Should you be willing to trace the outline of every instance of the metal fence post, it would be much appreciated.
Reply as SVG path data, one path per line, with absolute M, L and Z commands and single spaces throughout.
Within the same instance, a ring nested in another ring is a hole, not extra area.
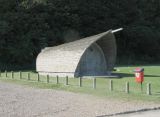
M 110 92 L 111 91 L 113 91 L 113 80 L 110 80 L 109 85 Z
M 149 82 L 147 85 L 147 95 L 151 95 L 151 84 Z
M 93 78 L 93 88 L 96 89 L 96 78 Z
M 126 91 L 124 92 L 129 93 L 129 82 L 126 82 Z

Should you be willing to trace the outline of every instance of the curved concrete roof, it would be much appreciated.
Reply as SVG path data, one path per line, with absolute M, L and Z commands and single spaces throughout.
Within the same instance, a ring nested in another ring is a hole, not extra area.
M 112 30 L 109 30 L 109 31 L 96 35 L 85 38 L 72 42 L 63 44 L 58 46 L 52 47 L 48 47 L 42 50 L 38 56 L 37 59 L 36 63 L 37 71 L 40 72 L 69 72 L 73 73 L 75 72 L 79 62 L 86 49 L 96 42 L 102 49 L 103 51 L 107 62 L 108 70 L 111 70 L 113 67 L 115 62 L 116 56 L 116 45 L 115 38 L 112 32 Z

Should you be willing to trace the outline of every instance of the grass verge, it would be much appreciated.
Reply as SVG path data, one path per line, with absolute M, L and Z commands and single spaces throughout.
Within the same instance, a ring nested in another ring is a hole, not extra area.
M 1 77 L 0 80 L 4 82 L 7 82 L 19 84 L 32 87 L 52 89 L 69 91 L 72 92 L 89 94 L 101 97 L 105 97 L 112 98 L 127 100 L 133 100 L 146 101 L 159 102 L 160 100 L 160 74 L 159 76 L 160 67 L 158 66 L 142 66 L 145 70 L 145 80 L 143 84 L 143 91 L 141 91 L 141 89 L 140 84 L 135 83 L 134 75 L 133 71 L 136 66 L 131 66 L 129 67 L 117 67 L 117 71 L 114 73 L 117 73 L 123 76 L 122 78 L 116 78 L 112 79 L 113 81 L 113 91 L 109 91 L 109 83 L 111 79 L 109 78 L 97 78 L 97 82 L 96 89 L 93 89 L 93 79 L 83 79 L 82 82 L 82 87 L 79 87 L 79 79 L 77 78 L 69 78 L 69 84 L 67 87 L 65 84 L 65 78 L 59 78 L 59 84 L 56 84 L 56 78 L 52 77 L 51 76 L 48 84 L 46 76 L 40 76 L 40 80 L 38 83 L 37 77 L 37 73 L 31 71 L 26 71 L 22 72 L 22 79 L 20 79 L 19 71 L 14 73 L 14 77 L 12 80 L 11 76 L 11 72 L 8 72 L 6 78 L 6 73 L 1 73 Z M 151 83 L 152 90 L 152 95 L 147 95 L 146 92 L 146 87 L 147 83 Z M 129 82 L 130 87 L 130 91 L 129 94 L 125 93 L 125 86 L 126 82 Z M 28 80 L 28 72 L 30 73 L 30 80 Z

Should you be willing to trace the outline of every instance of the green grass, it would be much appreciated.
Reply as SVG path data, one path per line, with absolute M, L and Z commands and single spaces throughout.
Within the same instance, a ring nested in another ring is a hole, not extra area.
M 1 77 L 0 80 L 6 82 L 11 82 L 15 83 L 29 86 L 33 87 L 44 88 L 62 90 L 74 92 L 83 93 L 89 94 L 106 98 L 105 97 L 128 100 L 133 100 L 150 101 L 159 102 L 160 100 L 160 67 L 158 66 L 139 66 L 144 68 L 145 70 L 145 76 L 143 86 L 143 91 L 141 91 L 141 87 L 140 84 L 136 83 L 135 80 L 133 70 L 138 66 L 122 67 L 124 66 L 120 67 L 116 67 L 118 71 L 114 72 L 117 73 L 123 76 L 122 78 L 112 78 L 113 82 L 113 91 L 109 91 L 109 83 L 111 78 L 97 78 L 97 82 L 96 89 L 93 89 L 93 79 L 83 79 L 82 82 L 82 87 L 79 87 L 79 79 L 77 78 L 69 78 L 69 85 L 65 87 L 65 78 L 59 78 L 59 84 L 56 84 L 56 78 L 52 77 L 50 77 L 50 83 L 47 83 L 47 79 L 46 76 L 40 76 L 40 82 L 38 82 L 37 73 L 30 71 L 24 71 L 22 73 L 22 78 L 20 81 L 19 72 L 15 72 L 14 75 L 14 79 L 11 79 L 11 72 L 8 72 L 8 76 L 6 79 L 5 74 L 5 72 L 1 73 Z M 146 92 L 146 87 L 147 83 L 151 83 L 152 93 L 152 95 L 147 95 Z M 125 93 L 125 86 L 126 82 L 129 82 L 130 88 L 130 93 L 128 94 Z M 27 76 L 28 72 L 30 73 L 30 80 L 28 80 Z

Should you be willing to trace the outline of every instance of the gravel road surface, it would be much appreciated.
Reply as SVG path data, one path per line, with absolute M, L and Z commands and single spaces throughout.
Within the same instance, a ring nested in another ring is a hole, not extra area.
M 50 89 L 41 89 L 24 86 L 18 85 L 17 84 L 5 83 L 0 81 L 0 117 L 97 117 L 95 116 L 101 117 L 105 117 L 106 115 L 123 112 L 128 111 L 137 110 L 145 108 L 149 108 L 158 107 L 159 105 L 160 104 L 151 103 L 135 102 L 131 102 L 119 100 L 109 99 L 108 98 L 104 99 L 88 95 L 76 93 L 62 91 Z
M 113 116 L 114 117 L 160 117 L 160 110 L 152 110 L 154 111 L 141 112 L 130 114 L 125 114 L 127 115 L 123 114 L 125 115 Z

